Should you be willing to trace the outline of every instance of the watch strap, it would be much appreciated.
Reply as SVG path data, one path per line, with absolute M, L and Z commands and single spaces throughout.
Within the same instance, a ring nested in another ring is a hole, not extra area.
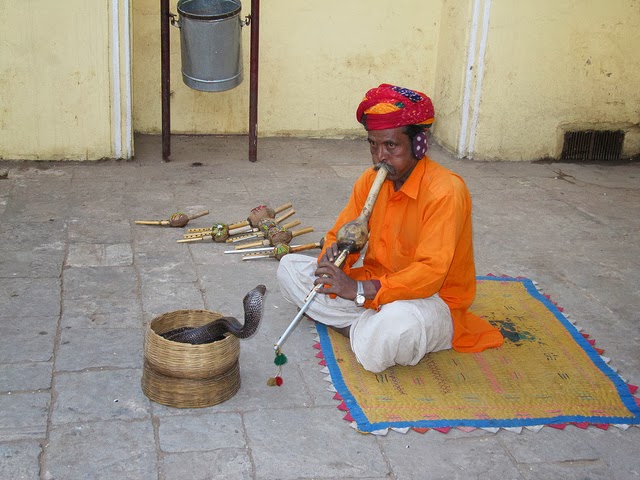
M 362 282 L 358 280 L 357 285 L 357 291 L 355 301 L 356 306 L 360 307 L 364 306 L 366 299 L 364 295 L 364 286 Z

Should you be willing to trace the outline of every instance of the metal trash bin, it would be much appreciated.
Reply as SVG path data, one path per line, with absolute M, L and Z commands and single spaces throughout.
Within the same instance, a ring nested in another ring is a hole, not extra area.
M 241 0 L 179 0 L 177 6 L 179 21 L 174 23 L 181 30 L 181 47 L 182 77 L 185 84 L 192 89 L 209 92 L 219 92 L 234 88 L 242 82 L 243 76 L 241 30 L 242 22 L 239 16 L 241 9 Z

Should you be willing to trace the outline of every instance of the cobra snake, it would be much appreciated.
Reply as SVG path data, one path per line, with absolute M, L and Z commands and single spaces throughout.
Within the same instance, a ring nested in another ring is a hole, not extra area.
M 169 340 L 182 343 L 188 343 L 193 345 L 210 343 L 223 339 L 226 332 L 229 332 L 239 338 L 248 338 L 256 332 L 262 317 L 264 296 L 267 288 L 263 285 L 258 285 L 246 294 L 243 300 L 244 312 L 244 324 L 241 324 L 235 317 L 224 317 L 220 318 L 200 327 L 180 327 L 161 334 L 161 336 Z

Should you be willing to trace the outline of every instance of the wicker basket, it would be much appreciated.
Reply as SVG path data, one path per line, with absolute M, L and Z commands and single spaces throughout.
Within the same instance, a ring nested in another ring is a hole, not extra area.
M 211 406 L 222 402 L 232 397 L 240 387 L 239 363 L 240 343 L 237 337 L 227 334 L 223 340 L 201 345 L 194 345 L 171 341 L 163 338 L 161 334 L 173 329 L 186 326 L 199 327 L 223 316 L 219 313 L 203 310 L 179 310 L 160 315 L 151 321 L 145 332 L 144 361 L 142 380 L 142 388 L 145 395 L 153 401 L 169 406 L 181 408 L 195 408 Z

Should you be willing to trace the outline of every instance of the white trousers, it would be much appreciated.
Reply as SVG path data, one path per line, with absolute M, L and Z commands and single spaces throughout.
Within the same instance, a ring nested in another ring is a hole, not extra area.
M 354 300 L 348 300 L 337 297 L 333 299 L 328 295 L 318 293 L 306 312 L 309 317 L 326 325 L 341 328 L 350 326 L 350 339 L 351 347 L 358 361 L 366 370 L 376 373 L 394 365 L 416 365 L 426 353 L 452 348 L 453 324 L 449 308 L 437 294 L 429 298 L 397 301 L 381 306 L 379 311 L 355 306 Z M 317 265 L 316 258 L 299 254 L 288 254 L 281 259 L 277 274 L 282 294 L 286 300 L 298 307 L 302 306 L 306 297 L 313 287 Z

